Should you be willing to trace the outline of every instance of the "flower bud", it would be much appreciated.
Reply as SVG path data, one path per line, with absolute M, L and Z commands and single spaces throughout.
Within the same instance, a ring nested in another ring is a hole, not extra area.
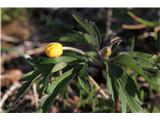
M 106 59 L 107 58 L 112 54 L 111 48 L 109 47 L 107 47 L 105 55 Z
M 62 44 L 58 43 L 49 43 L 45 48 L 45 52 L 48 57 L 52 58 L 61 56 L 63 52 L 63 48 Z

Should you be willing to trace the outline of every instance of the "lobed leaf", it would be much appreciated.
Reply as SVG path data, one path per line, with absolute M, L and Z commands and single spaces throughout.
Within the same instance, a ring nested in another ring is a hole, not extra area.
M 133 79 L 128 75 L 126 73 L 123 68 L 116 64 L 112 63 L 110 64 L 109 65 L 107 71 L 108 71 L 108 75 L 105 77 L 107 81 L 107 85 L 112 96 L 112 98 L 115 102 L 115 99 L 119 97 L 121 102 L 121 106 L 122 112 L 126 112 L 127 110 L 127 106 L 129 107 L 132 112 L 142 112 L 141 104 L 138 98 L 137 87 Z
M 160 79 L 159 74 L 160 68 L 158 68 L 157 63 L 160 62 L 159 56 L 153 56 L 151 55 L 138 52 L 125 52 L 118 55 L 118 56 L 113 59 L 113 61 L 123 66 L 128 67 L 137 73 L 145 78 L 145 80 L 147 80 L 150 84 L 154 90 L 159 91 L 160 85 L 159 81 Z
M 58 77 L 49 85 L 47 90 L 48 96 L 43 103 L 42 105 L 41 103 L 41 105 L 43 112 L 48 112 L 50 108 L 54 102 L 56 98 L 56 97 L 63 87 L 68 83 L 71 78 L 72 76 L 73 78 L 73 69 L 69 70 L 61 75 L 61 76 Z
M 100 35 L 99 31 L 97 27 L 95 27 L 95 24 L 91 23 L 90 23 L 86 20 L 85 20 L 79 16 L 73 15 L 74 19 L 86 30 L 86 32 L 90 33 L 86 36 L 87 35 L 83 36 L 88 40 L 90 40 L 87 42 L 91 43 L 93 43 L 89 45 L 93 45 L 97 48 L 99 48 Z

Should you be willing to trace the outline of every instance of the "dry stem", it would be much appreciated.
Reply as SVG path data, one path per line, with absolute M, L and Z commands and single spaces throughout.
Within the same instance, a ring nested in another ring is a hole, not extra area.
M 35 102 L 36 107 L 38 107 L 39 98 L 36 87 L 36 86 L 35 82 L 32 87 L 33 89 L 34 100 Z
M 93 76 L 88 75 L 90 76 L 88 76 L 90 81 L 94 84 L 97 90 L 107 99 L 109 99 L 109 95 L 106 94 L 97 83 L 92 77 Z
M 19 83 L 15 82 L 7 91 L 3 96 L 1 100 L 0 101 L 0 112 L 4 111 L 2 109 L 2 107 L 3 105 L 9 96 L 12 95 L 13 91 L 17 89 L 20 85 Z

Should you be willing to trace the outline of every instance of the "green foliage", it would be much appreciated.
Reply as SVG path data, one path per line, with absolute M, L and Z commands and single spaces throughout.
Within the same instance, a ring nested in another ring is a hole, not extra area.
M 21 86 L 18 90 L 18 94 L 16 95 L 16 99 L 15 103 L 27 92 L 35 81 L 38 80 L 39 76 L 39 72 L 37 71 L 33 71 L 35 72 L 31 72 L 24 76 L 22 79 L 23 80 L 22 87 Z
M 72 80 L 73 74 L 72 75 L 73 69 L 69 70 L 61 75 L 62 76 L 57 77 L 48 87 L 47 90 L 48 96 L 46 97 L 44 102 L 40 104 L 43 105 L 39 107 L 42 108 L 43 113 L 44 112 L 48 112 L 50 108 L 54 102 L 58 93 L 60 92 L 64 85 L 68 83 L 71 78 Z
M 90 86 L 88 80 L 88 74 L 87 65 L 84 65 L 81 70 L 80 70 L 78 79 L 81 87 L 88 93 L 90 92 Z
M 109 90 L 112 96 L 112 99 L 115 101 L 119 96 L 122 105 L 121 108 L 122 108 L 122 112 L 127 112 L 127 107 L 128 105 L 132 112 L 142 112 L 142 108 L 140 107 L 140 103 L 138 99 L 137 87 L 134 81 L 125 71 L 121 66 L 114 64 L 110 64 L 108 70 L 108 77 L 106 77 L 107 82 Z
M 86 33 L 80 32 L 75 32 L 64 37 L 60 38 L 60 41 L 68 43 L 73 42 L 78 42 L 86 45 L 87 48 L 92 48 L 87 51 L 83 51 L 78 49 L 72 48 L 73 52 L 77 52 L 75 53 L 65 52 L 63 56 L 56 58 L 49 58 L 43 57 L 35 58 L 31 58 L 27 60 L 34 68 L 33 72 L 29 73 L 26 77 L 22 78 L 23 82 L 22 87 L 20 87 L 18 91 L 17 98 L 21 97 L 25 93 L 29 90 L 33 83 L 37 83 L 37 88 L 39 92 L 42 97 L 39 108 L 40 112 L 48 112 L 56 99 L 57 96 L 62 94 L 68 91 L 67 87 L 71 85 L 68 83 L 72 80 L 77 86 L 79 89 L 78 94 L 80 97 L 80 101 L 79 105 L 85 108 L 87 104 L 91 105 L 94 112 L 102 111 L 113 112 L 117 111 L 113 109 L 117 98 L 121 99 L 120 100 L 121 108 L 121 112 L 144 112 L 142 106 L 142 102 L 139 97 L 140 96 L 139 89 L 136 79 L 139 75 L 144 77 L 146 81 L 150 84 L 151 89 L 159 92 L 160 84 L 159 85 L 160 77 L 160 57 L 156 55 L 152 55 L 139 52 L 124 52 L 120 53 L 106 59 L 102 52 L 106 52 L 106 47 L 112 47 L 115 43 L 117 47 L 120 43 L 119 39 L 112 38 L 110 45 L 103 44 L 104 48 L 99 48 L 102 41 L 100 33 L 98 29 L 95 24 L 84 19 L 79 16 L 73 15 L 74 19 L 79 23 Z M 103 72 L 103 78 L 106 79 L 106 88 L 105 94 L 109 95 L 109 99 L 102 97 L 98 98 L 98 93 L 97 89 L 98 83 L 89 79 L 90 72 L 91 66 L 97 71 Z M 96 106 L 98 105 L 102 106 L 102 109 Z M 131 72 L 127 72 L 129 68 Z M 136 77 L 132 77 L 133 74 Z M 106 91 L 110 91 L 108 93 Z
M 89 22 L 86 20 L 85 20 L 79 16 L 73 15 L 74 19 L 84 28 L 87 33 L 85 33 L 83 37 L 86 39 L 87 43 L 91 46 L 93 46 L 93 48 L 98 49 L 99 47 L 100 37 L 99 32 L 96 31 L 99 31 L 94 23 L 90 22 Z
M 158 93 L 160 86 L 159 82 L 160 80 L 160 76 L 159 78 L 160 73 L 159 69 L 160 57 L 155 55 L 152 56 L 152 55 L 142 53 L 138 52 L 125 52 L 127 53 L 122 53 L 113 59 L 113 61 L 126 67 L 128 67 L 140 75 L 141 75 L 149 82 L 153 89 L 157 91 Z

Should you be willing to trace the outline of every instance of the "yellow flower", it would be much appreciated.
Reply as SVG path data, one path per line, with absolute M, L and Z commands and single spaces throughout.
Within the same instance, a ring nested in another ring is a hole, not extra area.
M 47 56 L 52 58 L 61 56 L 63 52 L 63 48 L 62 44 L 58 43 L 52 43 L 48 44 L 45 48 L 45 52 Z
M 108 46 L 105 54 L 105 57 L 108 58 L 112 53 L 110 46 L 109 48 Z

